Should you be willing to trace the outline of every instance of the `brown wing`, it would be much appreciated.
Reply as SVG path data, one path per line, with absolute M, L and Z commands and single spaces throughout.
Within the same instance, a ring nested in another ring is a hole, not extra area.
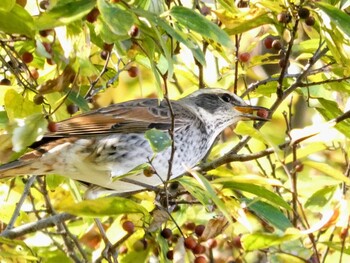
M 117 104 L 79 115 L 73 117 L 58 123 L 57 124 L 57 132 L 47 134 L 46 137 L 87 136 L 102 134 L 123 133 L 137 133 L 144 132 L 152 128 L 156 128 L 162 130 L 168 130 L 171 126 L 171 117 L 168 105 L 165 101 L 159 103 L 158 99 L 141 99 Z M 192 122 L 195 117 L 194 114 L 184 109 L 182 105 L 175 101 L 172 101 L 172 106 L 175 113 L 175 129 L 179 128 Z M 182 117 L 178 118 L 179 112 Z

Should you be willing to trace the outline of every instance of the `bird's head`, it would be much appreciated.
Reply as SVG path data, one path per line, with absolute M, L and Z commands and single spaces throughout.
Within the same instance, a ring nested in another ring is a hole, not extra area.
M 226 127 L 236 123 L 241 120 L 249 120 L 268 121 L 269 111 L 266 107 L 254 106 L 249 105 L 236 95 L 228 91 L 221 89 L 215 89 L 207 88 L 205 89 L 201 89 L 182 99 L 189 106 L 199 115 L 203 122 L 209 125 L 212 124 L 216 130 L 222 130 Z

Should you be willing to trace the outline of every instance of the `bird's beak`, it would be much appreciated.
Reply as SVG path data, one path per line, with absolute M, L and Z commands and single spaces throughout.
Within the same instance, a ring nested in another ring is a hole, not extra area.
M 242 120 L 255 120 L 266 121 L 270 120 L 269 117 L 269 113 L 270 113 L 269 109 L 263 107 L 257 106 L 243 105 L 239 105 L 241 106 L 235 106 L 234 109 L 242 113 L 241 118 L 242 116 Z

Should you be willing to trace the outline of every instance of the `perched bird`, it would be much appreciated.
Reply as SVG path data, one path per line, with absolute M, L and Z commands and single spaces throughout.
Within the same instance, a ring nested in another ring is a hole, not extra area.
M 166 132 L 171 129 L 173 119 L 174 148 L 171 175 L 171 180 L 185 173 L 186 169 L 194 167 L 209 151 L 216 138 L 225 128 L 242 120 L 265 120 L 268 115 L 268 109 L 261 107 L 248 105 L 239 97 L 225 90 L 219 89 L 201 89 L 177 101 L 171 101 L 172 112 L 166 100 L 160 102 L 156 99 L 139 99 L 116 104 L 78 115 L 57 123 L 55 131 L 49 132 L 39 141 L 34 144 L 35 149 L 25 154 L 17 160 L 0 166 L 0 178 L 32 174 L 38 175 L 55 173 L 105 188 L 114 190 L 118 193 L 126 193 L 160 185 L 167 179 L 170 156 L 173 149 L 169 147 L 158 153 L 154 153 L 149 142 L 145 137 L 145 132 L 153 128 Z M 135 174 L 123 176 L 135 167 L 150 162 L 156 174 L 148 176 L 142 170 Z M 174 119 L 170 116 L 174 112 Z

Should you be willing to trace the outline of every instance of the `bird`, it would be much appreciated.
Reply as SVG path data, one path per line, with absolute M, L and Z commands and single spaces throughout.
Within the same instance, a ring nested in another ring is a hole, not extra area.
M 168 180 L 179 177 L 198 164 L 207 154 L 221 132 L 227 127 L 247 120 L 264 121 L 268 120 L 269 112 L 267 108 L 249 105 L 238 96 L 224 89 L 212 88 L 204 88 L 196 91 L 178 100 L 138 99 L 115 104 L 86 112 L 56 123 L 55 128 L 48 132 L 38 141 L 31 145 L 33 149 L 23 155 L 18 159 L 0 166 L 0 179 L 24 175 L 37 175 L 58 174 L 82 182 L 118 193 L 132 193 L 158 187 Z M 153 129 L 159 131 L 173 139 L 173 147 L 169 146 L 158 153 L 153 150 L 149 140 L 145 137 L 145 133 Z M 148 163 L 152 169 L 151 175 L 143 170 L 134 169 Z M 169 162 L 172 155 L 171 171 L 169 175 Z M 173 137 L 168 135 L 172 131 Z

